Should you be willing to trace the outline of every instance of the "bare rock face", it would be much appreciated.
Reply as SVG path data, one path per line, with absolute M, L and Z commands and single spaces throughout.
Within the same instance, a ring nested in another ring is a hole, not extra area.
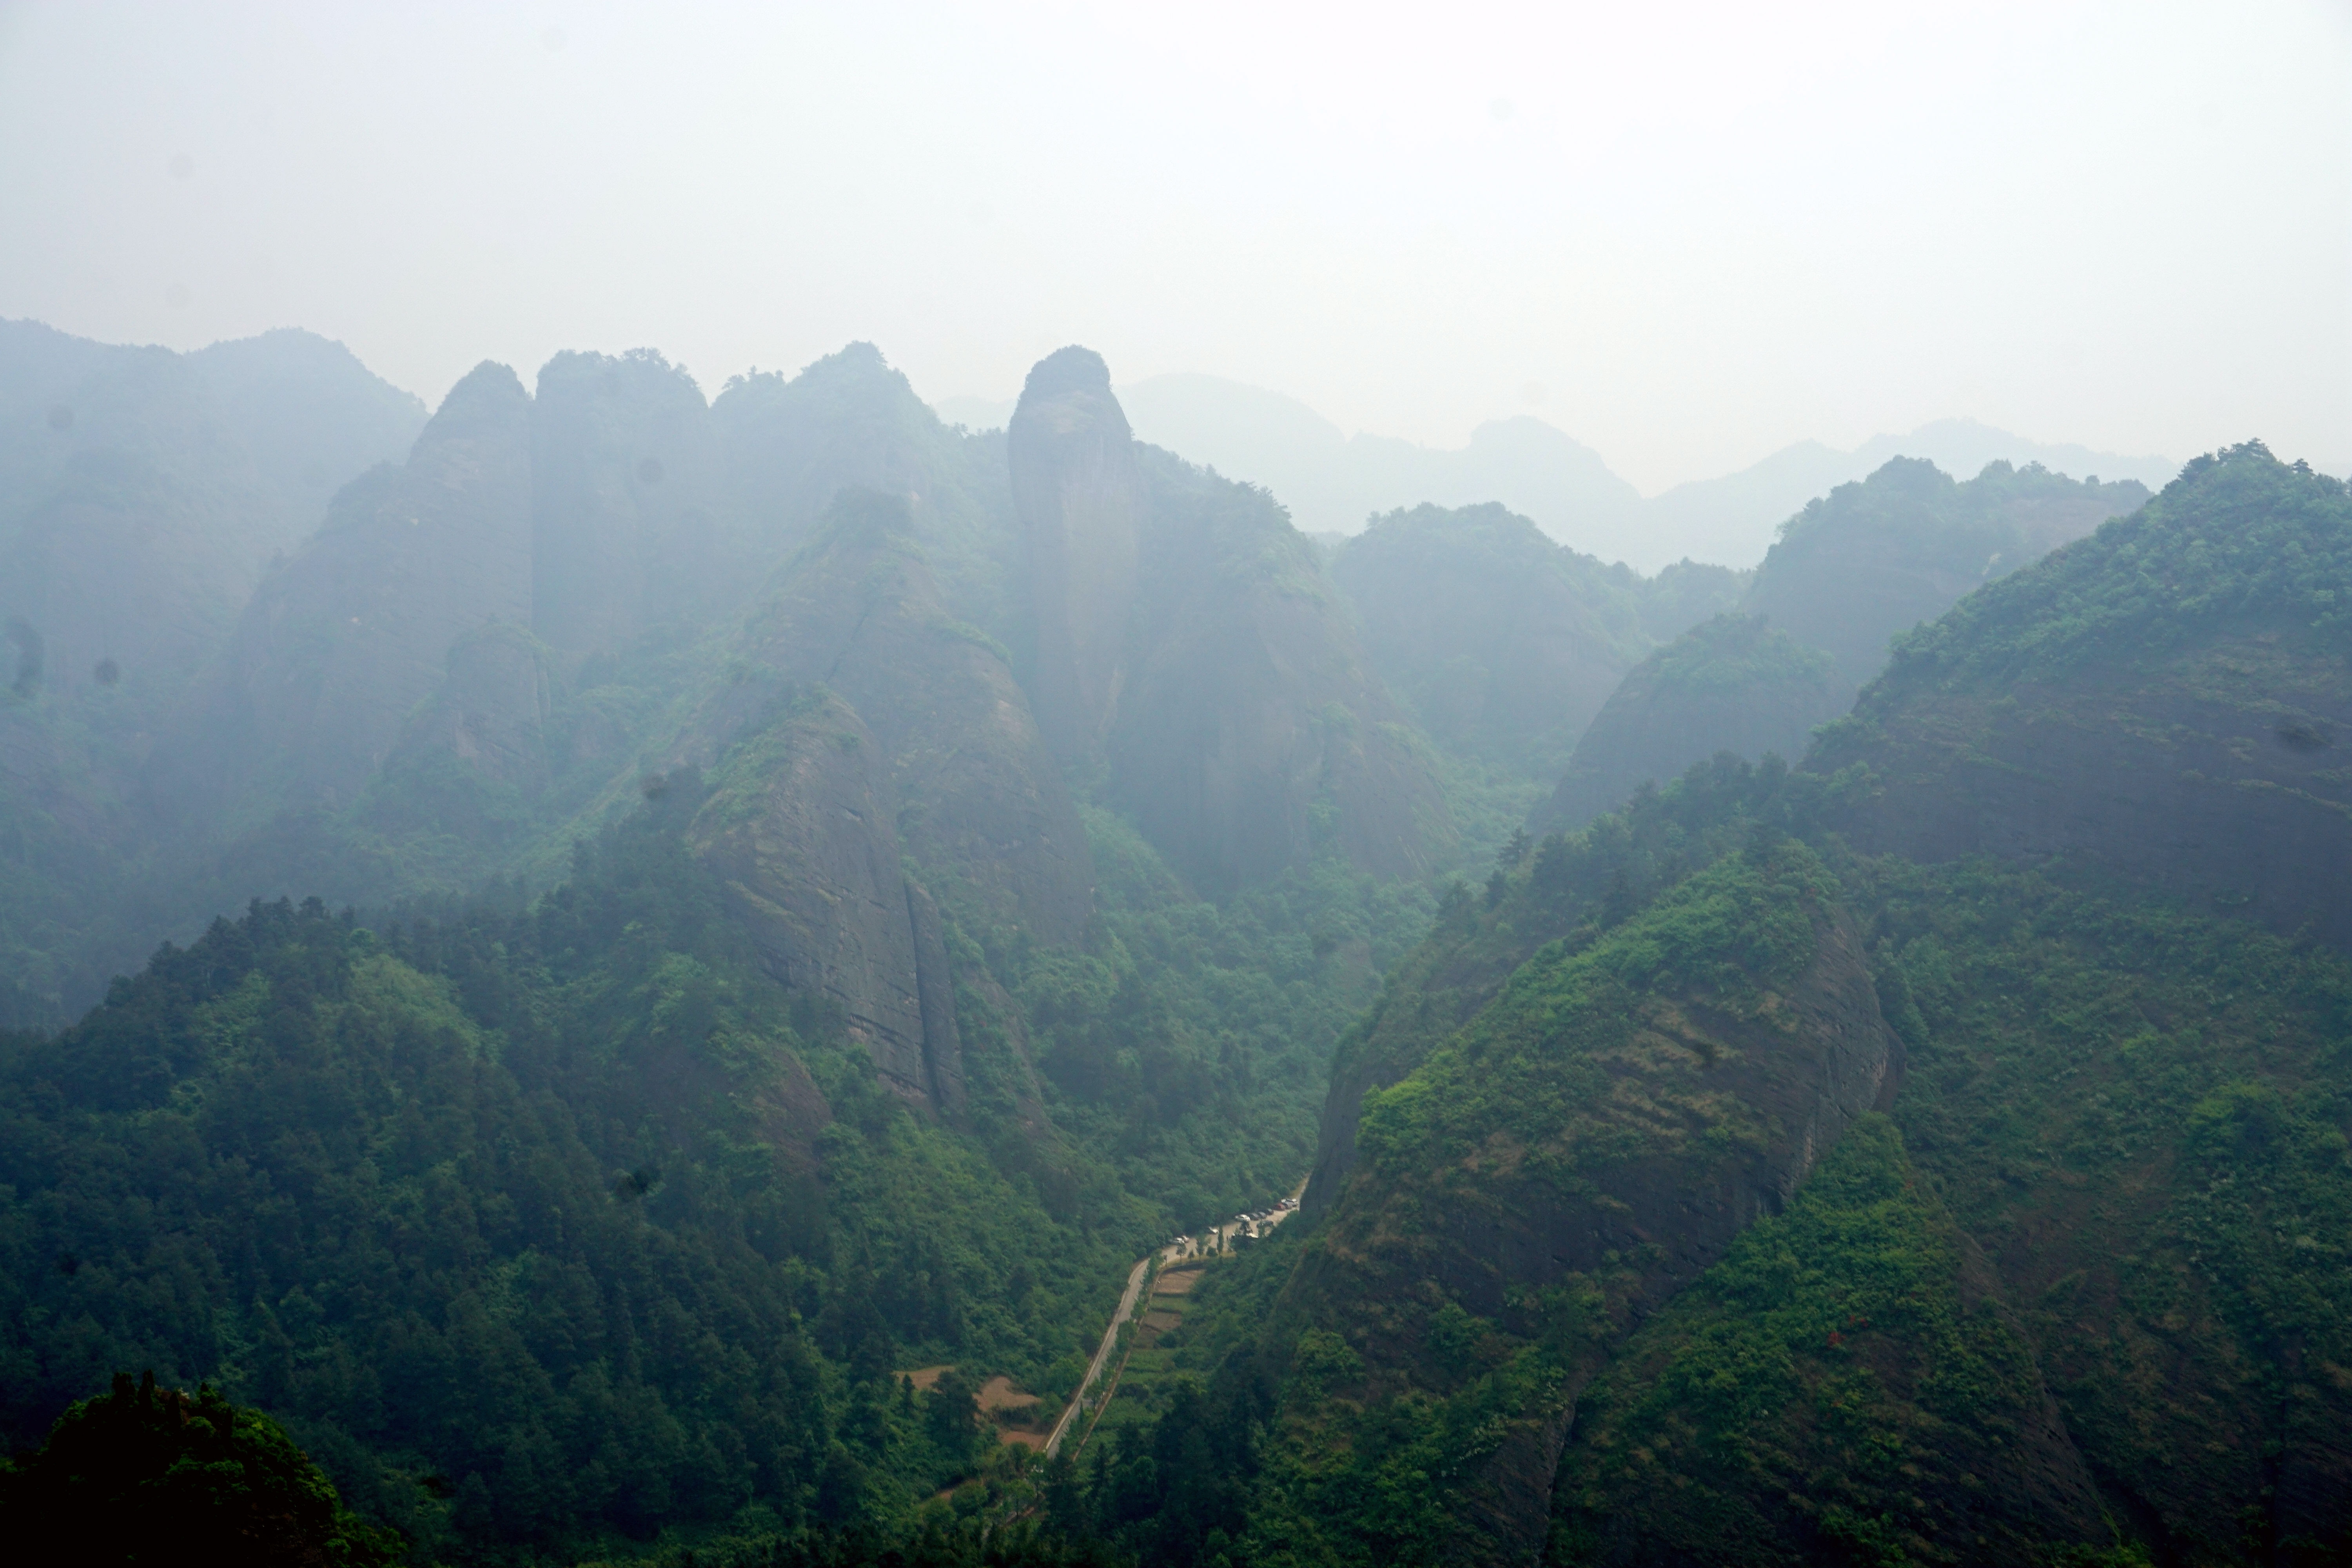
M 1433 767 L 1358 646 L 1352 628 L 1312 549 L 1268 496 L 1150 451 L 1143 467 L 1152 510 L 1130 639 L 1131 672 L 1109 743 L 1111 794 L 1196 888 L 1215 896 L 1264 879 L 1331 845 L 1357 867 L 1383 875 L 1419 875 L 1453 842 L 1453 829 Z
M 1131 431 L 1110 387 L 1107 365 L 1093 351 L 1073 346 L 1057 351 L 1033 368 L 1007 431 L 1013 488 L 1021 523 L 1034 617 L 1035 655 L 1032 687 L 1041 726 L 1057 754 L 1066 759 L 1086 755 L 1101 743 L 1116 714 L 1127 668 L 1145 503 Z
M 1759 761 L 1769 752 L 1787 760 L 1802 758 L 1812 729 L 1838 716 L 1845 695 L 1827 655 L 1801 646 L 1759 616 L 1726 615 L 1697 626 L 1633 668 L 1581 735 L 1553 795 L 1529 818 L 1532 832 L 1573 831 L 1622 803 L 1643 781 L 1666 782 L 1721 751 Z
M 396 744 L 413 707 L 440 686 L 452 644 L 494 619 L 528 625 L 531 606 L 530 400 L 511 369 L 485 363 L 455 387 L 420 437 L 404 468 L 379 469 L 343 489 L 320 532 L 267 578 L 243 614 L 221 662 L 209 673 L 193 729 L 173 749 L 175 763 L 154 771 L 159 793 L 191 776 L 196 799 L 180 805 L 231 809 L 288 800 L 332 805 L 352 800 Z
M 575 353 L 560 353 L 541 370 L 531 419 L 533 630 L 569 660 L 625 647 L 662 614 L 694 607 L 708 586 L 698 580 L 712 554 L 715 437 L 701 394 L 688 374 L 648 350 L 617 357 Z
M 938 910 L 926 892 L 902 874 L 881 745 L 856 713 L 837 698 L 804 693 L 753 736 L 730 751 L 688 835 L 694 852 L 723 879 L 743 920 L 782 984 L 814 993 L 837 1007 L 845 1028 L 866 1045 L 884 1082 L 910 1099 L 952 1115 L 964 1104 L 961 1052 L 954 1017 L 952 982 Z
M 2339 605 L 2352 595 L 2352 500 L 2342 482 L 2278 460 L 2252 444 L 2194 463 L 2147 508 L 1973 595 L 1907 643 L 1847 721 L 1825 731 L 1806 767 L 1858 780 L 1843 797 L 1836 824 L 1858 847 L 1934 862 L 1974 854 L 2100 867 L 2213 910 L 2241 912 L 2277 929 L 2352 947 L 2352 636 Z
M 1813 1165 L 1857 1117 L 1890 1100 L 1901 1068 L 1900 1043 L 1884 1020 L 1859 934 L 1812 875 L 1804 851 L 1783 849 L 1727 904 L 1811 933 L 1811 954 L 1720 992 L 1672 982 L 1672 963 L 1648 987 L 1623 988 L 1628 973 L 1607 949 L 1588 963 L 1559 943 L 1538 952 L 1501 994 L 1407 1079 L 1367 1104 L 1360 1154 L 1288 1290 L 1288 1307 L 1339 1330 L 1365 1361 L 1360 1397 L 1374 1399 L 1417 1385 L 1429 1374 L 1428 1313 L 1445 1301 L 1521 1335 L 1543 1332 L 1534 1304 L 1557 1287 L 1589 1292 L 1599 1312 L 1554 1390 L 1505 1413 L 1500 1439 L 1459 1488 L 1453 1560 L 1467 1563 L 1534 1562 L 1549 1522 L 1552 1477 L 1581 1391 L 1619 1332 L 1706 1270 L 1748 1223 L 1783 1209 Z M 1670 931 L 1676 904 L 1707 900 L 1715 879 L 1746 875 L 1735 866 L 1704 873 L 1664 904 L 1654 935 L 1637 921 L 1622 954 Z
M 1065 762 L 1108 763 L 1108 793 L 1197 889 L 1215 897 L 1265 879 L 1332 844 L 1360 868 L 1389 875 L 1419 873 L 1452 841 L 1453 828 L 1430 763 L 1398 721 L 1402 715 L 1364 658 L 1313 548 L 1265 492 L 1222 479 L 1133 441 L 1098 355 L 1069 347 L 1034 367 L 1008 431 L 1014 495 L 1023 531 L 1036 639 L 1028 686 L 1045 741 Z
M 448 653 L 446 678 L 431 700 L 408 723 L 390 764 L 395 767 L 436 752 L 445 754 L 478 777 L 533 795 L 545 787 L 551 775 L 545 731 L 551 706 L 548 649 L 525 629 L 502 622 L 490 622 L 478 631 L 462 635 Z
M 1084 829 L 1000 645 L 949 614 L 929 563 L 913 537 L 914 521 L 904 499 L 852 489 L 837 497 L 814 539 L 747 627 L 740 657 L 773 679 L 829 689 L 850 703 L 873 733 L 887 762 L 887 784 L 903 844 L 931 877 L 968 887 L 988 916 L 1053 943 L 1076 940 L 1091 911 L 1091 865 Z M 734 706 L 760 688 L 747 680 L 728 695 Z

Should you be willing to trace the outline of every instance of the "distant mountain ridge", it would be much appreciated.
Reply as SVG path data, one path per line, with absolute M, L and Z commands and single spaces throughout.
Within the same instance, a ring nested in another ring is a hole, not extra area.
M 2039 442 L 1966 417 L 1934 421 L 1904 435 L 1879 434 L 1848 452 L 1811 440 L 1795 443 L 1731 474 L 1680 484 L 1646 500 L 1596 452 L 1539 418 L 1523 416 L 1481 424 L 1462 448 L 1446 449 L 1360 433 L 1352 437 L 1306 404 L 1283 394 L 1206 374 L 1176 372 L 1119 389 L 1139 439 L 1176 450 L 1224 474 L 1270 489 L 1303 531 L 1354 534 L 1374 515 L 1426 503 L 1452 508 L 1497 500 L 1574 549 L 1651 573 L 1683 558 L 1745 569 L 1759 562 L 1784 520 L 1839 485 L 1861 479 L 1896 456 L 1926 459 L 1963 480 L 1994 461 L 2037 464 L 2071 476 L 2137 480 L 2155 490 L 2172 479 L 2176 465 L 2163 457 L 2116 455 L 2076 444 Z M 942 419 L 981 429 L 1003 426 L 1013 405 L 960 396 L 933 405 Z

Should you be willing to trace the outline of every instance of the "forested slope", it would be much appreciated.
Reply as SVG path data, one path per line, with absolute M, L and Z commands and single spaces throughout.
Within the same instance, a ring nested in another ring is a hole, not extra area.
M 50 431 L 0 453 L 50 488 L 0 519 L 12 561 L 56 563 L 42 539 L 145 537 L 124 602 L 192 651 L 53 680 L 24 616 L 0 737 L 0 926 L 20 1031 L 0 1038 L 0 1416 L 17 1446 L 129 1370 L 266 1412 L 413 1561 L 1072 1559 L 1179 1564 L 1541 1562 L 2328 1563 L 2352 1555 L 2352 1164 L 2343 737 L 2352 733 L 2352 512 L 2343 486 L 2248 444 L 2196 462 L 2159 497 L 1996 465 L 1965 483 L 1902 461 L 1806 509 L 1754 580 L 1687 564 L 1651 579 L 1570 554 L 1497 507 L 1409 510 L 1324 562 L 1273 496 L 1135 442 L 1099 356 L 1070 347 L 1040 362 L 1005 432 L 944 426 L 870 346 L 705 395 L 659 354 L 558 355 L 536 379 L 478 369 L 391 463 L 339 488 L 243 600 L 179 559 L 289 524 L 290 464 L 341 461 L 402 413 L 309 339 L 164 357 L 0 333 L 0 402 Z M 1114 1410 L 1076 1468 L 987 1438 L 972 1400 L 1068 1394 L 1137 1256 L 1287 1191 L 1312 1167 L 1300 1218 L 1167 1289 L 1113 1343 Z M 97 471 L 49 440 L 88 418 L 112 446 L 109 521 L 56 510 Z M 65 1026 L 66 1002 L 162 932 L 182 935 Z M 30 393 L 63 375 L 115 389 L 55 423 Z M 1539 840 L 1509 830 L 1565 755 L 1576 763 Z M 54 625 L 76 624 L 72 572 L 24 576 Z M 1892 648 L 1892 661 L 1793 770 L 1783 759 Z
M 724 883 L 694 855 L 695 821 L 718 797 L 690 769 L 581 855 L 571 880 L 529 907 L 485 905 L 361 922 L 312 905 L 265 905 L 158 959 L 71 1031 L 8 1038 L 0 1066 L 8 1438 L 27 1445 L 62 1407 L 133 1364 L 188 1384 L 205 1378 L 280 1417 L 364 1516 L 403 1530 L 421 1555 L 545 1551 L 731 1519 L 904 1528 L 919 1500 L 987 1460 L 967 1412 L 898 1390 L 892 1370 L 951 1360 L 977 1380 L 999 1371 L 1052 1396 L 1073 1383 L 1132 1256 L 1152 1239 L 1275 1192 L 1304 1163 L 1320 1053 L 1361 995 L 1361 964 L 1388 962 L 1427 910 L 1333 864 L 1223 910 L 1167 899 L 1168 876 L 1131 840 L 1105 845 L 1143 885 L 1109 885 L 1096 936 L 1081 950 L 1028 950 L 1007 931 L 946 928 L 961 968 L 963 1100 L 943 1119 L 890 1091 L 866 1040 L 818 988 L 780 985 Z M 987 964 L 999 953 L 1016 1007 Z
M 1760 616 L 1724 615 L 1694 627 L 1629 672 L 1578 741 L 1552 795 L 1531 815 L 1528 825 L 1538 832 L 1576 828 L 1623 802 L 1641 784 L 1675 778 L 1692 764 L 1724 750 L 1750 759 L 1802 757 L 1813 729 L 1839 716 L 1846 704 L 1827 654 L 1803 646 Z
M 1832 732 L 1807 772 L 1711 763 L 1579 833 L 1508 854 L 1483 897 L 1464 888 L 1339 1053 L 1308 1210 L 1318 1216 L 1199 1331 L 1226 1350 L 1200 1405 L 1166 1414 L 1150 1452 L 1179 1452 L 1189 1426 L 1212 1448 L 1251 1455 L 1221 1527 L 1252 1562 L 2048 1562 L 2053 1554 L 2186 1563 L 2334 1562 L 2352 1551 L 2348 1364 L 2352 964 L 2324 925 L 2280 921 L 2304 871 L 2247 864 L 2242 899 L 2179 900 L 2160 865 L 2091 840 L 2059 857 L 1915 860 L 1845 832 L 1907 816 L 1891 742 L 1944 711 L 1962 670 L 2105 660 L 2157 680 L 2265 634 L 2293 691 L 2333 689 L 2342 487 L 2244 447 L 2192 466 L 2156 505 L 1972 597 L 1907 645 L 1855 722 Z M 2145 743 L 2148 726 L 2110 705 L 2075 718 L 2121 753 Z M 1168 1537 L 1132 1518 L 1104 1526 L 1141 1546 Z
M 1871 784 L 1840 823 L 1855 842 L 1931 861 L 1975 853 L 2107 865 L 2198 902 L 2247 910 L 2284 932 L 2305 929 L 2338 946 L 2352 940 L 2352 777 L 2342 751 L 2352 734 L 2352 502 L 2343 483 L 2247 444 L 2193 462 L 2150 506 L 1967 600 L 1949 616 L 1898 643 L 1895 659 L 1846 721 L 1824 735 L 1812 767 L 1865 769 Z
M 1706 626 L 1695 616 L 1664 633 L 1670 643 L 1628 672 L 1578 738 L 1547 799 L 1528 816 L 1535 832 L 1572 828 L 1620 804 L 1643 782 L 1661 782 L 1722 750 L 1759 761 L 1769 752 L 1793 761 L 1805 753 L 1812 729 L 1838 716 L 1885 663 L 1892 641 L 1938 616 L 1977 587 L 2015 572 L 2147 499 L 2145 488 L 2132 481 L 2105 484 L 1994 461 L 1970 479 L 1956 480 L 1924 459 L 1895 458 L 1857 482 L 1841 484 L 1787 520 L 1766 559 L 1719 607 L 1738 615 Z

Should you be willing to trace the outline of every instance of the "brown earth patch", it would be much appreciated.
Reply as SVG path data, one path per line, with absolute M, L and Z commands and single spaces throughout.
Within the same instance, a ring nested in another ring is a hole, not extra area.
M 992 1416 L 1022 1416 L 1040 1404 L 1039 1396 L 1022 1390 L 1007 1376 L 1000 1374 L 986 1381 L 976 1397 L 980 1410 Z
M 1152 1288 L 1152 1294 L 1173 1296 L 1189 1294 L 1203 1271 L 1201 1268 L 1165 1271 L 1158 1277 Z
M 935 1386 L 943 1373 L 952 1368 L 952 1363 L 948 1363 L 898 1373 L 896 1376 L 901 1378 L 911 1378 L 917 1390 L 928 1392 Z
M 1181 1315 L 1172 1310 L 1154 1310 L 1145 1313 L 1141 1320 L 1142 1331 L 1154 1334 L 1163 1333 L 1178 1326 L 1181 1321 Z

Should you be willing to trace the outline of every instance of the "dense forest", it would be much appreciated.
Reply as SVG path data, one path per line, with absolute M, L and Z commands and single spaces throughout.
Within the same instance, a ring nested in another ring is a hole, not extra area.
M 1964 477 L 1903 457 L 1804 507 L 1753 570 L 1686 562 L 1652 576 L 1572 552 L 1498 505 L 1394 510 L 1329 549 L 1295 530 L 1278 497 L 1135 440 L 1099 357 L 1072 347 L 1039 362 L 1004 429 L 944 425 L 869 345 L 705 395 L 661 355 L 560 354 L 535 381 L 485 363 L 428 416 L 334 345 L 291 332 L 180 357 L 0 323 L 0 597 L 16 668 L 0 709 L 0 1497 L 15 1529 L 105 1520 L 89 1552 L 144 1561 L 146 1519 L 184 1514 L 257 1562 L 1315 1564 L 1436 1563 L 2314 1563 L 2352 1562 L 2352 497 L 2253 442 L 2194 460 L 2162 492 L 1997 463 Z

